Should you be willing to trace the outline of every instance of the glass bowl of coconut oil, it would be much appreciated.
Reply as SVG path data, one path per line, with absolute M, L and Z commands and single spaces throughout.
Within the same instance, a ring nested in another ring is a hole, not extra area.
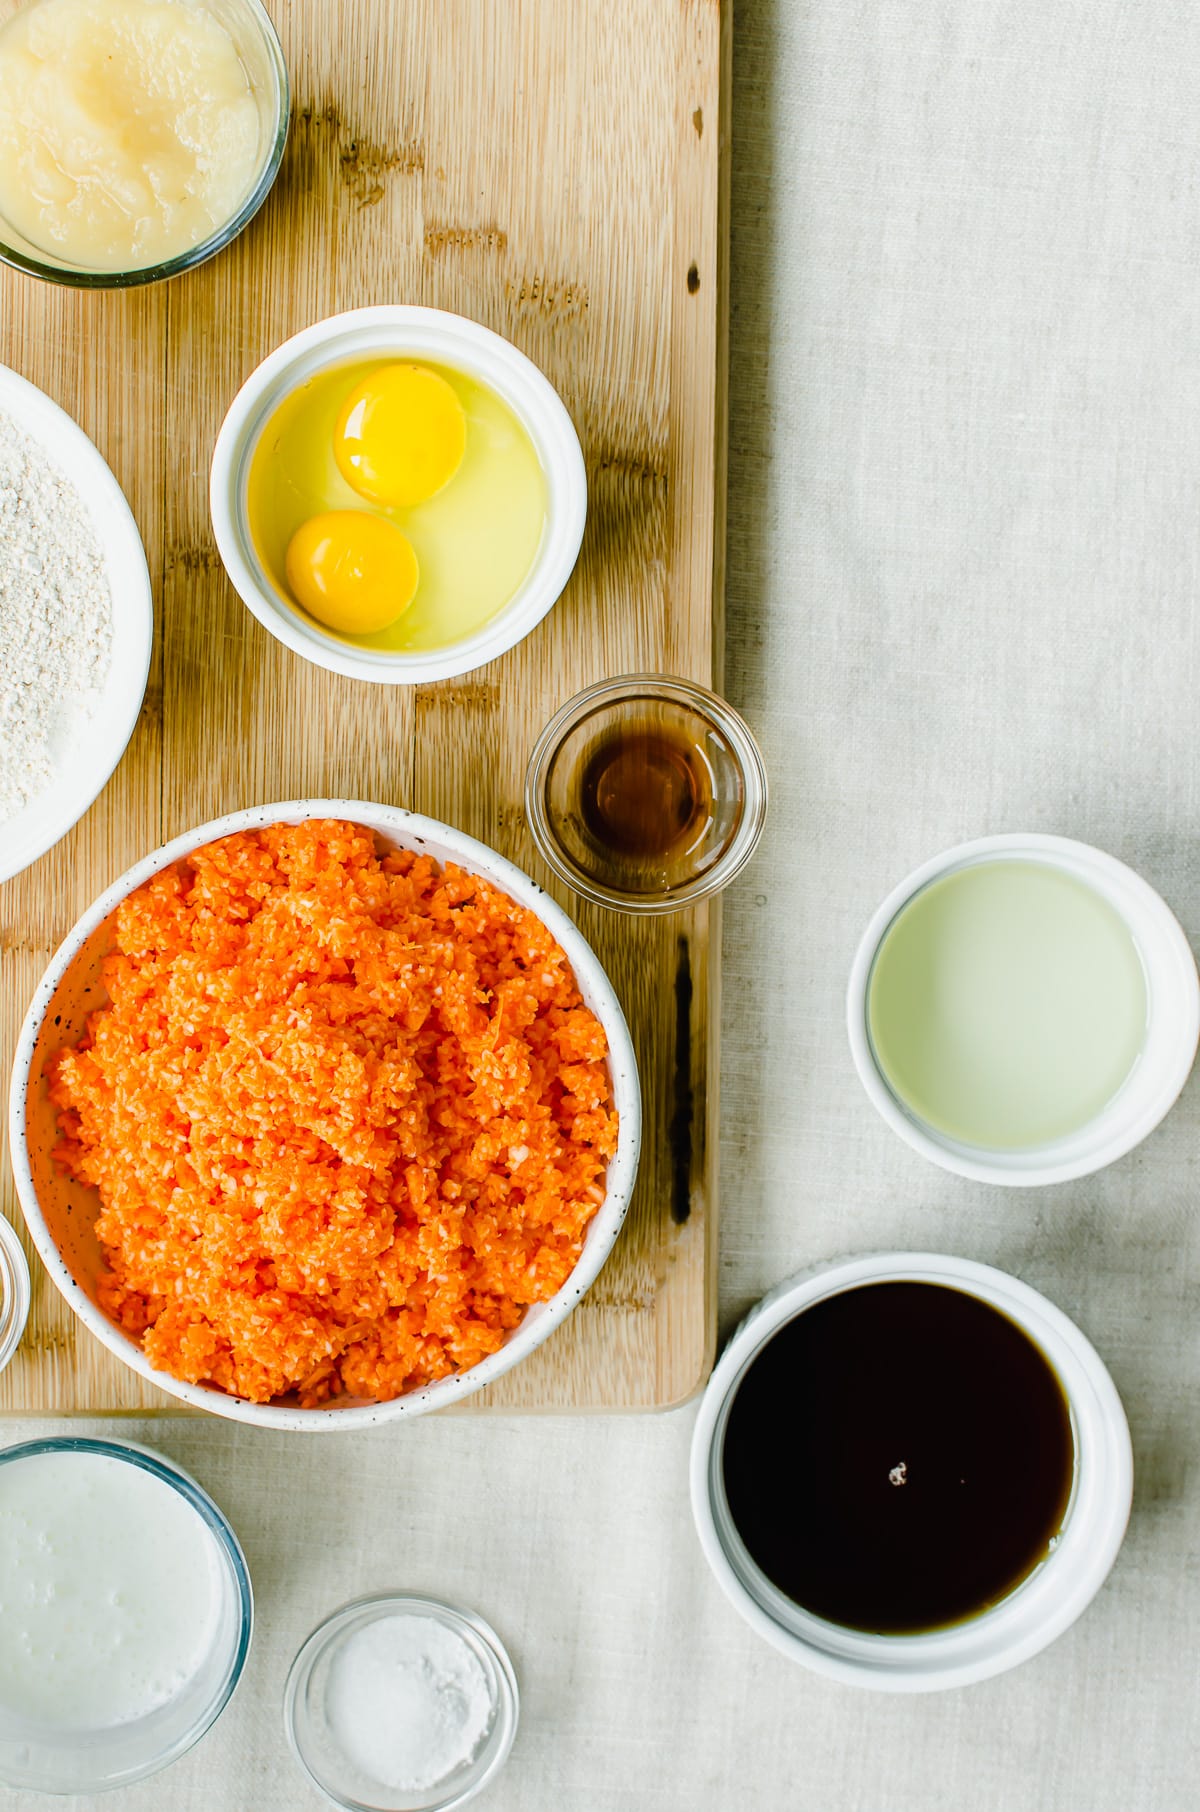
M 252 1629 L 252 1595 L 244 1557 L 231 1527 L 214 1502 L 188 1474 L 161 1455 L 129 1442 L 78 1435 L 23 1441 L 0 1452 L 0 1783 L 53 1794 L 91 1793 L 130 1784 L 168 1765 L 199 1741 L 228 1702 L 244 1667 Z

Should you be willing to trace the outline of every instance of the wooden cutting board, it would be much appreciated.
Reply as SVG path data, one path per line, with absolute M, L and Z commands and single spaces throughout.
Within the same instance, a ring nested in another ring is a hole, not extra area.
M 0 270 L 0 360 L 41 386 L 93 436 L 127 493 L 147 547 L 157 613 L 155 654 L 142 719 L 116 775 L 74 833 L 0 892 L 0 1052 L 6 1077 L 17 1029 L 40 972 L 79 914 L 129 864 L 164 840 L 234 808 L 302 796 L 349 796 L 415 807 L 472 833 L 528 869 L 574 912 L 620 993 L 639 1050 L 646 1125 L 641 1177 L 624 1233 L 599 1280 L 563 1329 L 472 1406 L 511 1409 L 642 1409 L 685 1400 L 705 1380 L 714 1348 L 719 914 L 713 907 L 645 922 L 584 907 L 551 881 L 528 837 L 520 802 L 526 758 L 542 724 L 577 689 L 606 675 L 656 669 L 719 684 L 723 576 L 729 5 L 699 0 L 266 0 L 282 35 L 294 95 L 290 141 L 274 193 L 240 241 L 206 266 L 163 287 L 88 295 Z M 513 340 L 550 376 L 574 418 L 587 460 L 590 516 L 578 570 L 555 610 L 520 647 L 461 681 L 386 689 L 330 675 L 283 650 L 248 614 L 225 577 L 210 530 L 205 481 L 215 433 L 232 396 L 252 368 L 288 334 L 340 309 L 401 300 L 463 312 Z M 0 1412 L 106 1412 L 178 1406 L 144 1385 L 80 1327 L 35 1263 L 34 1307 L 22 1351 L 0 1380 Z M 5 1154 L 2 1208 L 21 1225 Z

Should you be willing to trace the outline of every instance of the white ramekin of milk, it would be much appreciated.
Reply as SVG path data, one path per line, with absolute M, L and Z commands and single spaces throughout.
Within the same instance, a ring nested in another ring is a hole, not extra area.
M 228 1702 L 245 1663 L 252 1627 L 252 1595 L 242 1550 L 221 1511 L 188 1474 L 158 1454 L 124 1441 L 68 1436 L 23 1442 L 0 1451 L 0 1779 L 9 1785 L 56 1793 L 86 1793 L 128 1784 L 168 1765 L 196 1742 Z

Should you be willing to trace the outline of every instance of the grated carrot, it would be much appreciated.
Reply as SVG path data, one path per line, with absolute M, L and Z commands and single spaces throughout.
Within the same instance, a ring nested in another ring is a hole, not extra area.
M 121 904 L 103 977 L 108 997 L 77 1046 L 55 1055 L 50 1090 L 60 1123 L 59 1163 L 100 1194 L 97 1230 L 106 1262 L 100 1300 L 160 1370 L 262 1403 L 291 1393 L 306 1407 L 340 1393 L 382 1401 L 475 1363 L 498 1348 L 530 1305 L 553 1296 L 576 1264 L 617 1141 L 602 1026 L 583 1004 L 566 956 L 537 916 L 476 876 L 410 852 L 379 855 L 371 832 L 350 823 L 315 821 L 228 836 L 142 885 Z

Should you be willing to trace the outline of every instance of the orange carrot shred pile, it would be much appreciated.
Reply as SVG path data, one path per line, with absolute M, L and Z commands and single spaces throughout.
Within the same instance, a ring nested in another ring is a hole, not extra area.
M 341 1393 L 382 1401 L 473 1364 L 499 1347 L 530 1305 L 553 1296 L 574 1268 L 617 1138 L 602 1026 L 583 1004 L 565 954 L 537 916 L 479 878 L 411 852 L 378 855 L 372 833 L 347 822 L 313 821 L 234 835 L 208 845 L 140 887 L 121 904 L 103 978 L 109 1002 L 90 1018 L 84 1039 L 54 1057 L 51 1094 L 60 1116 L 59 1163 L 101 1197 L 97 1231 L 107 1263 L 100 1300 L 159 1370 L 261 1403 L 291 1393 L 308 1408 Z

